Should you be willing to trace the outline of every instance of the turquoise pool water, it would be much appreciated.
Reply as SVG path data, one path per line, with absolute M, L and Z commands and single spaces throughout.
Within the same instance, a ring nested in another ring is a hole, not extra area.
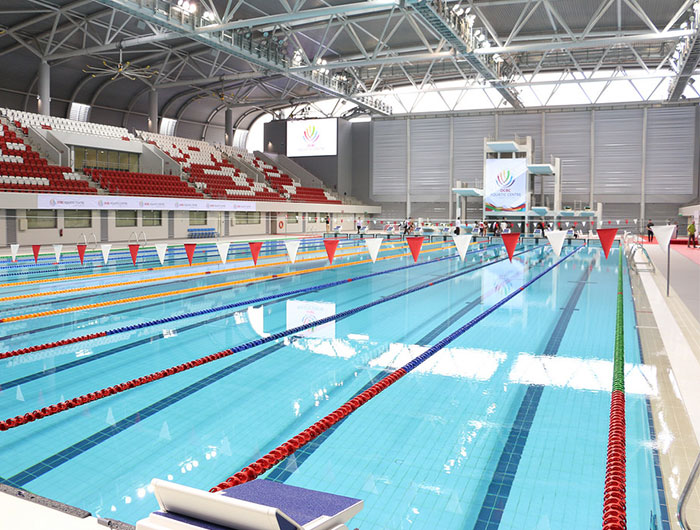
M 198 245 L 194 266 L 161 269 L 154 250 L 141 250 L 138 266 L 156 269 L 130 274 L 89 275 L 133 270 L 128 251 L 116 252 L 104 267 L 100 253 L 89 253 L 85 268 L 74 255 L 66 255 L 57 267 L 52 257 L 0 263 L 1 283 L 51 279 L 55 281 L 3 288 L 2 297 L 80 288 L 85 290 L 0 302 L 0 318 L 64 308 L 67 313 L 0 324 L 0 352 L 267 296 L 282 295 L 278 299 L 0 360 L 0 419 L 4 419 L 238 345 L 460 272 L 465 274 L 375 306 L 339 320 L 14 429 L 0 433 L 1 481 L 87 510 L 96 515 L 135 523 L 157 507 L 148 482 L 156 477 L 207 490 L 326 415 L 391 370 L 401 366 L 558 261 L 548 246 L 523 245 L 511 265 L 500 245 L 473 245 L 464 264 L 458 260 L 451 242 L 425 245 L 416 268 L 405 247 L 385 240 L 380 256 L 394 258 L 232 286 L 214 287 L 229 281 L 322 267 L 324 259 L 283 266 L 284 244 L 266 243 L 257 269 L 229 270 L 251 265 L 246 245 L 232 246 L 227 265 L 220 264 L 215 246 Z M 535 529 L 594 528 L 601 525 L 613 350 L 618 249 L 606 260 L 598 247 L 578 251 L 404 378 L 264 476 L 268 479 L 363 499 L 366 507 L 351 523 L 353 528 Z M 628 367 L 627 419 L 628 521 L 629 528 L 664 528 L 646 397 L 654 391 L 653 372 L 642 366 L 629 283 L 625 281 L 625 354 Z M 78 306 L 206 286 L 212 289 L 78 311 Z M 341 241 L 334 265 L 368 260 L 363 242 Z M 287 292 L 396 268 L 393 272 L 291 296 Z M 303 241 L 298 260 L 325 257 L 321 239 Z M 112 283 L 205 272 L 211 273 L 114 287 Z M 187 264 L 183 248 L 169 250 L 165 265 Z M 579 248 L 567 246 L 562 257 Z

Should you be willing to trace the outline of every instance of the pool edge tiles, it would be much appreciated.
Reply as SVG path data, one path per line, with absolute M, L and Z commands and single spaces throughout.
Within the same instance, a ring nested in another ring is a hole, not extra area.
M 645 396 L 645 404 L 647 415 L 648 429 L 651 443 L 651 447 L 655 476 L 660 514 L 659 514 L 661 530 L 671 530 L 671 523 L 670 514 L 659 453 L 657 436 L 651 401 L 648 396 Z M 647 364 L 642 343 L 641 330 L 638 320 L 637 297 L 634 295 L 636 290 L 633 285 L 629 265 L 626 269 L 626 283 L 625 287 L 629 289 L 631 296 L 633 313 L 635 325 L 635 333 L 638 345 L 639 354 L 642 364 Z M 646 293 L 641 283 L 641 279 L 638 278 L 642 290 L 642 294 L 646 299 Z

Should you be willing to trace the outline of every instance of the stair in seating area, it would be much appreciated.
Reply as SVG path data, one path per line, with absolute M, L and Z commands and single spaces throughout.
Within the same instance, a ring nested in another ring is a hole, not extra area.
M 91 169 L 85 169 L 85 174 L 90 176 L 95 183 L 112 194 L 119 195 L 135 195 L 192 198 L 205 198 L 204 194 L 197 190 L 179 177 L 174 175 L 150 174 L 111 170 Z
M 0 191 L 13 192 L 46 193 L 63 193 L 96 194 L 97 190 L 93 188 L 78 174 L 73 172 L 70 167 L 57 166 L 51 165 L 22 138 L 13 131 L 7 123 L 1 123 L 0 128 Z
M 210 144 L 206 142 L 171 136 L 163 135 L 141 131 L 139 134 L 143 140 L 155 146 L 181 165 L 185 173 L 189 175 L 188 180 L 200 191 L 208 194 L 214 199 L 266 201 L 280 201 L 284 199 L 263 180 L 256 181 L 229 160 L 229 156 Z

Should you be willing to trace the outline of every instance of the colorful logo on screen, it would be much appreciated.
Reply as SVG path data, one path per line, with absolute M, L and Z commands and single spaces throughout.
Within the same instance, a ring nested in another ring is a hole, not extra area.
M 304 139 L 309 147 L 314 147 L 318 140 L 320 136 L 320 134 L 315 125 L 309 125 L 304 131 Z
M 502 189 L 506 188 L 510 188 L 514 183 L 515 179 L 512 173 L 508 170 L 504 170 L 499 173 L 496 178 L 498 186 Z

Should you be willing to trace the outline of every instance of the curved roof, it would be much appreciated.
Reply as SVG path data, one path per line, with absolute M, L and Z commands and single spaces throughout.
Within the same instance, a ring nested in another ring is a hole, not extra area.
M 537 75 L 553 74 L 586 80 L 605 70 L 624 76 L 627 70 L 663 71 L 670 84 L 681 83 L 677 98 L 697 66 L 694 47 L 697 28 L 686 24 L 693 12 L 694 0 L 475 0 L 443 2 L 448 9 L 470 8 L 474 28 L 481 28 L 491 48 L 478 50 L 482 58 L 497 56 L 502 62 L 493 79 L 479 70 L 445 29 L 425 15 L 425 4 L 439 12 L 437 0 L 282 0 L 187 0 L 197 8 L 192 15 L 181 0 L 4 0 L 0 9 L 2 24 L 0 39 L 0 92 L 5 105 L 35 111 L 39 64 L 43 59 L 51 65 L 52 114 L 65 115 L 71 101 L 92 105 L 91 120 L 145 130 L 149 89 L 157 88 L 161 116 L 178 120 L 176 135 L 219 139 L 226 107 L 233 110 L 235 127 L 246 129 L 262 113 L 341 94 L 367 112 L 375 110 L 356 96 L 404 87 L 439 90 L 439 82 L 488 83 L 502 94 L 511 83 L 517 101 L 518 90 L 537 83 Z M 149 66 L 153 77 L 133 80 L 123 77 L 93 76 L 83 70 L 115 66 L 121 53 L 132 69 Z M 668 68 L 678 43 L 685 43 L 691 64 L 676 64 L 676 71 L 685 66 L 687 76 Z M 348 92 L 335 88 L 339 78 L 353 88 Z M 507 95 L 493 106 L 516 105 Z M 270 49 L 281 56 L 269 60 Z

